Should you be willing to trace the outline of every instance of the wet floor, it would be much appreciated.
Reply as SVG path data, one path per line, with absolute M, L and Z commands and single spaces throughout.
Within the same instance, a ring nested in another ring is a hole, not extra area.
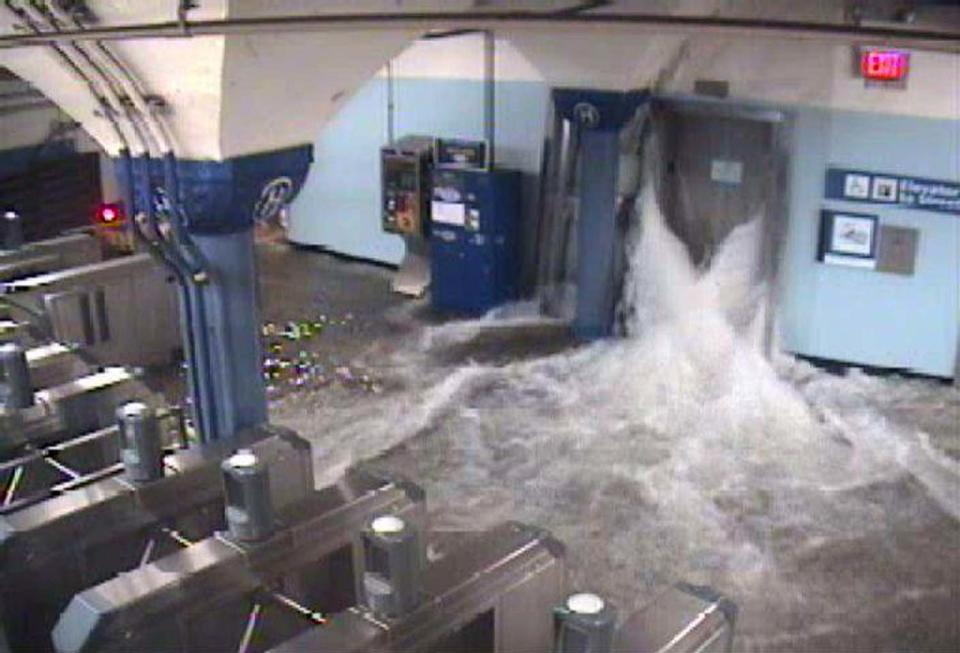
M 630 338 L 578 348 L 560 325 L 540 320 L 521 307 L 504 319 L 439 323 L 422 304 L 389 293 L 390 270 L 272 244 L 259 249 L 265 318 L 279 327 L 302 322 L 325 324 L 307 337 L 281 337 L 282 357 L 296 358 L 304 350 L 317 367 L 299 384 L 294 373 L 272 383 L 271 417 L 312 440 L 319 478 L 331 481 L 346 465 L 365 460 L 406 475 L 426 488 L 434 526 L 479 527 L 514 518 L 547 527 L 567 544 L 572 584 L 610 596 L 625 611 L 641 605 L 655 585 L 680 579 L 715 586 L 741 605 L 737 651 L 954 651 L 960 642 L 960 395 L 953 387 L 930 381 L 870 377 L 856 371 L 839 378 L 782 355 L 771 364 L 754 346 L 752 336 L 731 326 L 743 296 L 715 290 L 729 279 L 701 279 L 679 265 L 664 287 L 632 288 L 645 307 Z

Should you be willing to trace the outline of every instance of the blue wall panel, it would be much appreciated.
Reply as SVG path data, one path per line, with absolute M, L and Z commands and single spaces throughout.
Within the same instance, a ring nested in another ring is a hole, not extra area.
M 948 377 L 953 375 L 960 320 L 960 216 L 824 199 L 824 173 L 830 165 L 948 180 L 960 179 L 960 122 L 813 109 L 797 109 L 795 116 L 788 236 L 782 273 L 781 326 L 782 344 L 786 350 L 808 355 L 875 366 L 908 368 L 918 372 Z M 877 214 L 882 224 L 918 228 L 920 236 L 915 275 L 909 277 L 825 264 L 816 260 L 820 210 L 825 208 Z
M 39 144 L 34 146 L 30 146 L 0 150 L 0 178 L 6 177 L 23 173 L 40 164 L 56 160 L 68 158 L 77 154 L 76 145 L 71 141 L 58 141 L 45 145 Z
M 322 246 L 344 254 L 396 264 L 404 255 L 401 237 L 381 233 L 379 209 L 380 195 L 379 149 L 387 140 L 386 81 L 377 77 L 365 85 L 323 130 L 315 144 L 314 153 L 315 161 L 303 189 L 292 207 L 290 239 L 298 243 Z M 483 85 L 481 81 L 444 79 L 405 78 L 395 80 L 396 135 L 417 134 L 478 139 L 483 137 Z M 497 161 L 501 165 L 528 172 L 525 196 L 526 216 L 532 215 L 536 200 L 533 178 L 539 171 L 541 147 L 547 112 L 548 90 L 544 84 L 537 82 L 499 82 L 497 86 Z

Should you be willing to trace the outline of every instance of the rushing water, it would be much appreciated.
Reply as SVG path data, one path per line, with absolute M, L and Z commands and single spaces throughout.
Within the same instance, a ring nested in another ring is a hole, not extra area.
M 897 639 L 897 629 L 930 633 L 928 625 L 882 623 L 920 604 L 956 605 L 960 567 L 954 545 L 960 541 L 960 463 L 932 445 L 924 433 L 890 418 L 884 407 L 930 393 L 956 412 L 956 391 L 920 382 L 829 375 L 782 354 L 767 358 L 761 349 L 765 288 L 753 279 L 760 231 L 754 221 L 732 231 L 706 270 L 697 270 L 647 194 L 630 254 L 624 297 L 625 337 L 530 360 L 505 364 L 436 365 L 436 352 L 498 325 L 536 320 L 518 311 L 507 317 L 433 327 L 392 358 L 394 384 L 381 397 L 297 400 L 275 408 L 277 419 L 311 435 L 325 480 L 331 479 L 348 464 L 384 453 L 380 463 L 409 475 L 426 487 L 436 527 L 476 527 L 516 518 L 545 526 L 567 543 L 574 585 L 606 594 L 627 610 L 641 603 L 647 589 L 677 579 L 717 586 L 741 604 L 744 615 L 738 647 L 747 650 L 891 650 L 950 639 Z

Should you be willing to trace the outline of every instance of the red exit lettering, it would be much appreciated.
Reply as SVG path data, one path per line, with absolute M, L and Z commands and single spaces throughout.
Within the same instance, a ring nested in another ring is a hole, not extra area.
M 884 50 L 864 49 L 861 53 L 861 73 L 865 79 L 879 81 L 902 81 L 907 75 L 909 55 L 905 52 L 892 50 Z

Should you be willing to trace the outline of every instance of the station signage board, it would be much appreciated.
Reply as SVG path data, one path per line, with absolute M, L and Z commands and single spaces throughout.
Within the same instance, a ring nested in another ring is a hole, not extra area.
M 960 183 L 953 181 L 937 180 L 886 173 L 832 167 L 827 169 L 825 187 L 825 198 L 830 199 L 886 205 L 897 207 L 960 215 Z

